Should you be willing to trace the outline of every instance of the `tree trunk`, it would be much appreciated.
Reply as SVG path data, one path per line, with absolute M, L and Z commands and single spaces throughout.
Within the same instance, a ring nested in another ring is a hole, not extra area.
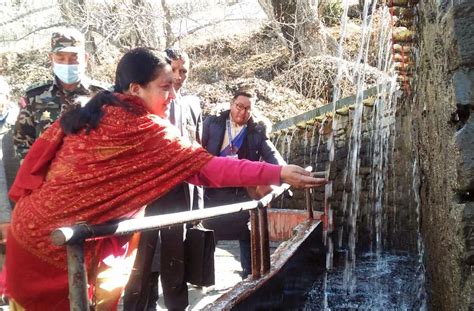
M 336 51 L 337 44 L 336 40 L 329 35 L 317 14 L 318 1 L 314 0 L 259 0 L 260 5 L 271 21 L 276 21 L 295 62 L 302 56 L 314 56 L 322 54 L 332 54 Z
M 175 41 L 175 38 L 172 29 L 171 24 L 172 20 L 171 11 L 169 5 L 166 0 L 161 0 L 161 3 L 164 14 L 163 27 L 165 39 L 166 48 L 170 47 Z
M 61 14 L 61 15 L 64 20 L 68 25 L 76 27 L 76 26 L 81 24 L 80 22 L 82 21 L 85 15 L 86 10 L 85 9 L 85 0 L 59 0 L 58 2 Z
M 280 28 L 294 59 L 297 60 L 302 56 L 302 49 L 299 38 L 297 38 L 298 26 L 298 17 L 296 13 L 298 5 L 296 0 L 272 0 L 273 8 L 273 12 L 276 19 L 280 25 Z
M 142 30 L 138 27 L 138 23 L 134 23 L 133 26 L 134 24 L 133 30 L 132 28 L 129 35 L 130 45 L 131 47 L 144 46 L 148 45 L 151 46 L 156 46 L 156 42 L 152 39 L 153 35 L 149 38 L 146 38 L 147 34 L 142 32 Z M 132 9 L 136 10 L 138 12 L 142 11 L 147 11 L 148 4 L 143 0 L 132 0 Z M 146 40 L 150 39 L 152 40 Z

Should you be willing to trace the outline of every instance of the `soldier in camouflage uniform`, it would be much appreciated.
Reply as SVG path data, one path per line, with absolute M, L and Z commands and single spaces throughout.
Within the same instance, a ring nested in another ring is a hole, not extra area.
M 96 92 L 108 88 L 105 84 L 90 80 L 85 75 L 85 70 L 89 55 L 85 52 L 84 36 L 75 29 L 66 29 L 52 33 L 50 58 L 53 67 L 54 79 L 45 83 L 35 85 L 27 89 L 25 96 L 20 99 L 20 112 L 14 129 L 14 143 L 17 156 L 22 160 L 25 156 L 34 142 L 52 123 L 66 112 L 80 105 L 84 105 Z

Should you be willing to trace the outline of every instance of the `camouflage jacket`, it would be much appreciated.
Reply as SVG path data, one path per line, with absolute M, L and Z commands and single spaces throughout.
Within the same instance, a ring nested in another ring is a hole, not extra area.
M 73 91 L 64 90 L 59 82 L 55 80 L 45 83 L 33 86 L 27 89 L 25 96 L 20 99 L 20 110 L 17 121 L 14 128 L 14 143 L 16 154 L 21 160 L 25 157 L 30 148 L 34 142 L 52 123 L 66 112 L 86 103 L 96 92 L 109 88 L 103 83 L 87 79 L 83 79 L 78 87 Z

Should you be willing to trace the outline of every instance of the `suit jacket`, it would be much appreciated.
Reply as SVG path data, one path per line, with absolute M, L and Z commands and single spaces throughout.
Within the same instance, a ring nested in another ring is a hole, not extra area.
M 243 143 L 238 152 L 238 159 L 247 159 L 253 161 L 258 161 L 262 160 L 269 163 L 283 165 L 286 163 L 267 135 L 265 125 L 261 122 L 256 122 L 252 116 L 247 123 L 247 133 Z M 218 156 L 221 150 L 226 130 L 226 121 L 229 117 L 230 111 L 228 110 L 223 112 L 218 116 L 209 116 L 204 122 L 202 145 L 209 153 Z
M 195 186 L 187 183 L 182 183 L 174 188 L 165 195 L 150 204 L 145 211 L 146 216 L 179 212 L 194 209 L 200 209 L 204 208 L 203 191 L 202 187 Z M 192 141 L 196 141 L 201 143 L 202 131 L 202 113 L 198 97 L 194 96 L 179 96 L 174 101 L 174 114 L 183 116 L 176 121 L 181 123 L 182 136 L 188 138 Z
M 267 135 L 265 125 L 261 122 L 257 122 L 252 116 L 247 123 L 247 132 L 242 145 L 237 153 L 239 159 L 247 159 L 253 161 L 258 161 L 262 160 L 269 163 L 283 165 L 286 163 Z M 217 240 L 249 240 L 249 232 L 247 225 L 249 215 L 248 211 L 241 212 L 225 216 L 204 221 L 204 225 L 208 228 L 213 229 Z M 229 117 L 230 111 L 226 110 L 218 116 L 209 116 L 204 122 L 202 144 L 205 149 L 212 154 L 218 156 L 221 150 L 226 130 L 226 121 Z M 251 200 L 245 188 L 229 188 L 219 189 L 205 188 L 205 207 L 210 207 L 247 201 Z

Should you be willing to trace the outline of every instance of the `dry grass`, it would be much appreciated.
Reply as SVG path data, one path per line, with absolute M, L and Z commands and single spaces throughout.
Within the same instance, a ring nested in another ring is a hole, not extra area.
M 241 78 L 251 78 L 255 77 L 269 81 L 285 68 L 288 61 L 289 55 L 284 45 L 266 29 L 248 36 L 236 36 L 224 39 L 218 39 L 204 45 L 195 46 L 188 49 L 193 65 L 193 80 L 202 83 L 213 83 L 222 80 Z
M 341 98 L 355 94 L 357 89 L 356 83 L 357 75 L 361 70 L 365 70 L 365 77 L 364 81 L 366 89 L 373 86 L 377 83 L 379 77 L 385 77 L 384 73 L 380 72 L 375 68 L 367 65 L 366 67 L 358 66 L 354 63 L 338 58 L 325 55 L 316 57 L 308 58 L 302 60 L 280 75 L 275 80 L 275 84 L 285 87 L 294 89 L 306 97 L 318 99 L 325 103 L 332 101 L 333 89 L 339 66 L 343 66 L 339 83 L 339 87 L 341 92 Z
M 49 62 L 46 50 L 30 50 L 22 53 L 11 52 L 7 52 L 0 54 L 0 58 L 2 61 L 1 71 L 2 75 L 6 76 L 11 87 L 12 98 L 16 99 L 23 95 L 25 89 L 34 84 L 45 82 L 51 79 L 51 72 L 49 68 Z
M 195 46 L 189 50 L 193 63 L 191 76 L 187 88 L 189 92 L 199 95 L 203 102 L 204 114 L 215 114 L 229 107 L 232 91 L 237 85 L 244 84 L 255 89 L 257 96 L 257 109 L 273 122 L 282 120 L 320 106 L 321 102 L 314 99 L 309 99 L 293 89 L 272 82 L 288 68 L 289 55 L 285 46 L 267 27 L 249 36 L 237 36 L 227 39 L 215 40 L 207 44 Z
M 291 89 L 275 85 L 276 84 L 261 79 L 251 78 L 238 78 L 240 79 L 221 81 L 211 84 L 190 83 L 187 88 L 193 91 L 190 92 L 199 96 L 202 101 L 204 114 L 217 114 L 221 111 L 229 108 L 229 104 L 234 90 L 240 85 L 245 85 L 255 89 L 257 97 L 256 110 L 265 116 L 273 122 L 279 121 L 315 108 L 322 104 L 314 99 L 308 99 Z
M 361 21 L 357 19 L 350 19 L 347 25 L 344 43 L 344 56 L 342 60 L 326 55 L 310 58 L 306 58 L 295 64 L 290 64 L 288 53 L 285 46 L 269 28 L 264 28 L 250 36 L 236 36 L 231 38 L 215 40 L 206 44 L 194 46 L 189 50 L 194 61 L 192 78 L 193 83 L 191 88 L 198 92 L 205 87 L 201 84 L 212 84 L 221 81 L 227 81 L 227 85 L 239 78 L 256 78 L 274 82 L 275 92 L 286 92 L 290 89 L 305 97 L 313 99 L 314 107 L 332 100 L 334 82 L 339 64 L 344 64 L 340 82 L 341 96 L 345 97 L 354 94 L 356 90 L 356 70 L 361 67 L 352 63 L 357 59 L 360 49 Z M 378 32 L 372 31 L 366 67 L 365 82 L 366 87 L 373 86 L 381 74 L 373 67 L 377 64 L 378 44 Z M 381 19 L 381 13 L 379 9 L 372 18 L 374 29 L 378 29 Z M 332 36 L 339 40 L 341 31 L 340 25 L 328 29 Z M 206 102 L 218 102 L 219 98 L 213 90 L 208 96 Z M 299 108 L 301 113 L 306 107 Z

